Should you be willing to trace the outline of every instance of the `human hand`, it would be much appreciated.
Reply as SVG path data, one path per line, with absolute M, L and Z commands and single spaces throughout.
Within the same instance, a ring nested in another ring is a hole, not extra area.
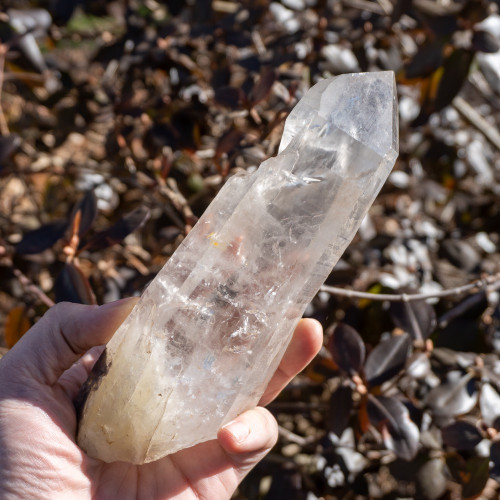
M 246 474 L 264 457 L 277 440 L 277 423 L 269 412 L 261 407 L 245 412 L 219 431 L 218 438 L 175 453 L 155 462 L 138 466 L 122 462 L 106 463 L 88 456 L 75 443 L 77 423 L 73 400 L 103 348 L 99 347 L 108 341 L 135 304 L 136 299 L 126 299 L 99 307 L 62 303 L 54 306 L 0 361 L 0 499 L 148 499 L 222 499 L 230 497 Z M 302 320 L 296 328 L 291 344 L 260 402 L 263 405 L 269 403 L 295 375 L 307 365 L 319 350 L 322 342 L 322 328 L 315 320 Z

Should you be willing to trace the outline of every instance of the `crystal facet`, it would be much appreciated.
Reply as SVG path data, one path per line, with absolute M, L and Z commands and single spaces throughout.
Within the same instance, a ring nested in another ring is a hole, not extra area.
M 219 428 L 244 411 L 256 405 L 285 351 L 293 331 L 305 308 L 329 274 L 355 233 L 395 162 L 398 152 L 397 104 L 393 72 L 380 72 L 337 76 L 317 83 L 300 101 L 287 118 L 278 156 L 265 161 L 255 173 L 235 176 L 226 183 L 205 213 L 147 289 L 130 315 L 112 338 L 80 395 L 78 443 L 89 455 L 108 461 L 149 462 L 181 449 L 215 438 Z

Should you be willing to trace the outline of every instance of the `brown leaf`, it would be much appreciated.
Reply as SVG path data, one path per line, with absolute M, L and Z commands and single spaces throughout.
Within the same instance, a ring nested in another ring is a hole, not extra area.
M 64 236 L 68 226 L 68 222 L 65 220 L 61 220 L 46 224 L 37 229 L 25 233 L 21 241 L 15 246 L 16 253 L 23 255 L 35 254 L 43 251 L 51 247 L 60 239 Z
M 433 306 L 423 300 L 419 301 L 391 302 L 389 311 L 395 325 L 411 335 L 412 339 L 417 340 L 427 339 L 436 327 L 436 315 Z
M 97 199 L 94 190 L 89 190 L 85 195 L 78 203 L 75 207 L 74 211 L 73 220 L 76 219 L 78 213 L 80 213 L 80 218 L 78 228 L 78 236 L 82 236 L 89 230 L 93 223 L 97 215 Z
M 66 263 L 63 269 L 56 279 L 54 287 L 57 302 L 67 301 L 77 303 L 88 304 L 92 305 L 97 303 L 94 293 L 88 280 L 78 266 L 74 263 Z
M 340 437 L 349 424 L 349 420 L 352 408 L 353 408 L 353 397 L 352 399 L 353 392 L 352 388 L 348 386 L 339 386 L 331 395 L 329 403 L 329 409 L 327 423 L 329 430 L 334 433 L 339 437 Z
M 381 342 L 370 352 L 365 365 L 365 375 L 369 386 L 373 387 L 378 386 L 397 375 L 404 367 L 410 352 L 411 344 L 410 338 L 408 334 L 404 334 L 391 337 Z
M 409 461 L 413 459 L 418 452 L 419 434 L 419 429 L 412 421 L 408 410 L 403 402 L 393 397 L 379 396 L 368 395 L 367 404 L 367 412 L 371 423 L 381 431 L 385 446 L 396 454 L 399 458 Z
M 472 44 L 475 49 L 482 52 L 489 53 L 493 53 L 497 52 L 500 48 L 500 44 L 497 38 L 489 32 L 485 31 L 478 30 L 473 33 Z
M 218 142 L 215 153 L 215 158 L 220 158 L 223 154 L 231 152 L 234 149 L 239 146 L 242 140 L 245 136 L 245 133 L 239 130 L 235 129 L 231 129 L 222 136 Z
M 148 208 L 144 207 L 139 207 L 134 210 L 126 214 L 122 217 L 111 227 L 96 234 L 83 248 L 90 251 L 100 250 L 121 242 L 127 236 L 134 231 L 142 226 L 150 217 L 150 212 Z
M 254 86 L 251 91 L 249 95 L 249 101 L 251 104 L 253 106 L 266 99 L 267 98 L 276 79 L 276 74 L 275 70 L 271 67 L 265 67 L 262 72 L 259 79 Z
M 340 322 L 336 327 L 328 344 L 328 348 L 336 364 L 344 371 L 350 375 L 359 372 L 363 365 L 365 357 L 365 348 L 363 340 L 355 329 L 348 325 Z
M 463 420 L 458 420 L 441 429 L 443 442 L 447 445 L 459 450 L 471 450 L 475 448 L 483 438 L 481 433 L 476 426 L 470 422 Z
M 214 99 L 217 104 L 234 109 L 241 108 L 246 99 L 246 97 L 242 89 L 230 86 L 226 86 L 216 89 L 215 92 Z
M 23 335 L 28 331 L 31 326 L 31 324 L 27 316 L 27 310 L 25 306 L 17 306 L 10 311 L 6 319 L 5 328 L 5 342 L 8 348 L 12 348 Z

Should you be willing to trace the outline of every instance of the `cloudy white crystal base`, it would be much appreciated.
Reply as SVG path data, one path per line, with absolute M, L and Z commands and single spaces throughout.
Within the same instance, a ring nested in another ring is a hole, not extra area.
M 279 154 L 263 163 L 255 173 L 233 177 L 226 184 L 190 233 L 147 289 L 131 314 L 115 334 L 80 395 L 78 444 L 90 455 L 108 462 L 120 460 L 138 464 L 152 461 L 179 450 L 216 437 L 218 429 L 244 411 L 256 405 L 285 351 L 295 327 L 303 312 L 351 240 L 393 166 L 398 153 L 397 104 L 393 72 L 344 75 L 319 82 L 300 101 L 287 119 Z

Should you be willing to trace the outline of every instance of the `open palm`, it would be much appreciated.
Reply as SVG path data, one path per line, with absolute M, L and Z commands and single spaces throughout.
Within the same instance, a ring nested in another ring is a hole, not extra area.
M 138 466 L 122 462 L 106 463 L 88 456 L 75 444 L 76 420 L 73 399 L 102 350 L 100 346 L 108 341 L 134 305 L 135 299 L 128 299 L 99 307 L 64 303 L 54 306 L 18 343 L 0 362 L 0 498 L 73 499 L 218 499 L 229 498 L 243 478 L 273 446 L 277 438 L 277 424 L 271 414 L 261 406 L 246 412 L 219 431 L 218 438 L 181 451 L 154 462 Z M 302 320 L 298 325 L 291 343 L 260 404 L 264 405 L 271 401 L 292 378 L 309 363 L 321 346 L 322 334 L 320 325 L 312 320 Z

